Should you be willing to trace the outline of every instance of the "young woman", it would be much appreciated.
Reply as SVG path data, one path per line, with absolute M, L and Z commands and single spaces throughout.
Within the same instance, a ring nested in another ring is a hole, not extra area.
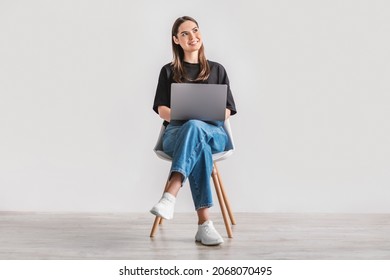
M 198 217 L 198 230 L 194 239 L 205 245 L 217 245 L 223 243 L 223 239 L 214 227 L 209 217 L 209 207 L 213 206 L 210 179 L 213 166 L 212 154 L 224 151 L 227 140 L 227 135 L 223 128 L 223 122 L 205 122 L 197 120 L 179 121 L 170 121 L 170 89 L 172 83 L 191 83 L 228 84 L 226 111 L 226 119 L 235 114 L 236 110 L 226 71 L 221 64 L 206 60 L 201 32 L 195 19 L 185 16 L 177 19 L 173 25 L 172 34 L 173 62 L 162 67 L 160 74 L 154 102 L 153 109 L 164 121 L 166 128 L 163 138 L 163 151 L 172 157 L 172 164 L 170 172 L 170 178 L 167 189 L 158 203 L 151 209 L 151 213 L 166 219 L 172 219 L 176 197 L 183 183 L 188 178 L 195 207 Z

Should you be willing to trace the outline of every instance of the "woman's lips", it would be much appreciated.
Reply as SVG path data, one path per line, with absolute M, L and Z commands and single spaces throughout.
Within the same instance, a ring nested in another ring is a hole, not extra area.
M 198 44 L 199 41 L 192 41 L 194 42 L 190 42 L 189 45 L 193 46 L 197 44 Z

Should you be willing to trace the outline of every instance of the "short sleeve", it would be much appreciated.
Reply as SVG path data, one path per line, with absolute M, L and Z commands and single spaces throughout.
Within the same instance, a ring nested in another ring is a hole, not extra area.
M 165 106 L 170 107 L 170 84 L 169 75 L 168 71 L 170 66 L 166 65 L 161 69 L 159 77 L 155 96 L 153 105 L 153 109 L 158 115 L 158 107 L 161 106 Z
M 237 113 L 236 107 L 232 92 L 230 86 L 229 78 L 225 69 L 222 65 L 220 65 L 219 76 L 220 76 L 220 80 L 222 84 L 226 84 L 228 87 L 227 97 L 227 101 L 226 108 L 230 110 L 231 111 L 231 115 L 233 115 Z

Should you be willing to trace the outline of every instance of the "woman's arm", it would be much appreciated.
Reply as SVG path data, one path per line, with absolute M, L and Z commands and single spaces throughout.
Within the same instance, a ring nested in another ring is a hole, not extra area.
M 158 110 L 159 116 L 163 119 L 168 122 L 170 122 L 170 115 L 171 109 L 169 107 L 165 106 L 158 106 Z

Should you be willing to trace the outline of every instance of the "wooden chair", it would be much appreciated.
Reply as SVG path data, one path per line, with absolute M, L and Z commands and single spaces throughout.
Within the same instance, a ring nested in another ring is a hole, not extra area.
M 234 144 L 229 120 L 226 120 L 224 124 L 224 128 L 228 136 L 228 143 L 225 151 L 219 153 L 213 154 L 213 166 L 212 177 L 218 199 L 227 233 L 228 237 L 231 238 L 233 237 L 230 223 L 234 225 L 236 224 L 236 222 L 231 209 L 229 201 L 226 194 L 225 188 L 222 181 L 221 176 L 218 170 L 216 162 L 223 160 L 230 156 L 234 150 Z M 158 139 L 154 150 L 157 156 L 162 159 L 167 161 L 171 161 L 171 157 L 163 152 L 162 143 L 162 139 L 165 129 L 162 125 Z M 163 222 L 163 218 L 156 216 L 154 222 L 150 235 L 150 237 L 154 237 L 158 229 L 158 226 Z M 167 189 L 169 178 L 168 179 L 165 186 L 164 191 Z

